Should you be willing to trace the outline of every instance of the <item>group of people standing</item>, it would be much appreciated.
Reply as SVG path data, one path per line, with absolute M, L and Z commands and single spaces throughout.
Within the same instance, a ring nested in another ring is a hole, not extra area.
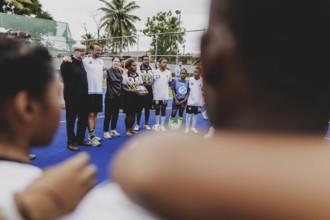
M 124 61 L 119 57 L 115 55 L 112 59 L 112 66 L 108 69 L 100 57 L 102 49 L 101 45 L 97 43 L 90 44 L 90 56 L 85 56 L 87 48 L 81 44 L 77 44 L 73 45 L 73 53 L 71 57 L 64 58 L 60 68 L 64 86 L 64 97 L 66 108 L 67 134 L 67 146 L 69 150 L 78 151 L 80 146 L 100 146 L 102 138 L 97 136 L 94 131 L 97 123 L 97 116 L 98 112 L 102 112 L 103 90 L 103 80 L 106 79 L 106 90 L 104 99 L 105 113 L 103 128 L 105 139 L 111 139 L 112 136 L 119 137 L 120 133 L 116 130 L 120 108 L 126 114 L 125 121 L 126 135 L 131 136 L 135 134 L 142 128 L 149 130 L 153 129 L 149 126 L 150 111 L 154 106 L 156 125 L 160 131 L 166 131 L 165 121 L 166 119 L 166 109 L 169 98 L 169 89 L 172 85 L 173 100 L 172 113 L 168 123 L 168 127 L 172 127 L 178 108 L 179 114 L 178 122 L 176 127 L 180 127 L 182 122 L 184 109 L 187 105 L 186 134 L 190 131 L 197 133 L 196 125 L 197 117 L 202 105 L 202 87 L 201 70 L 199 66 L 195 68 L 193 77 L 186 82 L 187 70 L 183 68 L 180 69 L 180 77 L 172 81 L 172 73 L 167 67 L 167 60 L 161 57 L 158 61 L 159 68 L 153 70 L 149 64 L 150 61 L 147 55 L 142 56 L 142 64 L 138 67 L 134 59 L 130 58 Z M 141 125 L 141 118 L 144 109 L 144 126 Z M 86 126 L 88 129 L 88 140 L 85 140 Z M 77 132 L 74 131 L 75 122 L 77 118 Z M 190 129 L 190 123 L 192 117 L 192 124 Z
M 106 68 L 101 58 L 100 60 L 101 50 L 101 45 L 95 43 L 90 45 L 90 55 L 85 57 L 86 47 L 81 44 L 77 44 L 73 45 L 73 53 L 70 57 L 66 57 L 61 64 L 60 70 L 64 85 L 64 97 L 66 109 L 67 145 L 68 149 L 74 151 L 79 151 L 78 145 L 83 146 L 100 146 L 101 138 L 95 135 L 94 131 L 96 126 L 98 112 L 102 112 L 103 80 L 106 76 Z M 88 141 L 85 140 L 86 126 L 88 129 Z M 77 133 L 74 132 L 74 126 L 77 118 Z

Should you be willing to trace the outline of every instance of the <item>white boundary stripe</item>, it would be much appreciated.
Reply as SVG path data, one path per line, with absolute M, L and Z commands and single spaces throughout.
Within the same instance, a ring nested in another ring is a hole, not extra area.
M 66 123 L 66 120 L 62 120 L 64 121 L 60 121 L 59 123 Z M 124 113 L 119 113 L 119 116 L 124 115 L 126 114 Z M 106 116 L 99 116 L 96 118 L 103 118 Z M 166 108 L 166 110 L 170 110 L 173 108 Z M 152 111 L 156 111 L 154 110 L 149 110 Z M 144 112 L 144 111 L 145 110 L 141 111 Z

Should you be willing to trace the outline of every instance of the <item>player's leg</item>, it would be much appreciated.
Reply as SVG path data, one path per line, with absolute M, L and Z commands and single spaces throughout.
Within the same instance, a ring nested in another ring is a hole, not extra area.
M 201 111 L 201 107 L 194 106 L 193 111 L 192 121 L 192 125 L 190 130 L 195 133 L 198 133 L 198 129 L 197 131 L 196 127 L 198 117 L 198 115 Z
M 161 131 L 166 131 L 165 125 L 166 115 L 167 100 L 163 100 L 161 104 L 161 125 L 160 127 Z
M 160 111 L 161 105 L 160 107 L 160 102 L 159 100 L 155 100 L 155 116 L 156 124 L 158 124 L 159 126 L 160 122 Z
M 189 131 L 190 124 L 192 116 L 192 106 L 187 106 L 186 113 L 186 124 L 185 133 L 188 133 Z

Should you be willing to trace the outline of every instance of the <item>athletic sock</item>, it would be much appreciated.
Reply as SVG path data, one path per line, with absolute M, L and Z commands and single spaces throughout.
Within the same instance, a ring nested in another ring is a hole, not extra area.
M 186 128 L 190 129 L 189 128 L 190 122 L 191 120 L 192 114 L 186 114 Z
M 178 127 L 179 129 L 182 123 L 183 118 L 182 117 L 178 117 Z
M 194 114 L 192 117 L 192 128 L 196 128 L 196 124 L 198 116 L 198 114 Z
M 168 123 L 168 127 L 169 127 L 173 124 L 174 118 L 172 117 L 170 117 Z
M 166 118 L 166 116 L 161 116 L 161 126 L 164 126 Z
M 157 123 L 159 126 L 160 122 L 159 124 L 160 119 L 160 115 L 156 115 L 155 117 L 156 121 L 156 125 Z
M 89 131 L 89 136 L 92 138 L 95 136 L 94 129 L 93 131 Z

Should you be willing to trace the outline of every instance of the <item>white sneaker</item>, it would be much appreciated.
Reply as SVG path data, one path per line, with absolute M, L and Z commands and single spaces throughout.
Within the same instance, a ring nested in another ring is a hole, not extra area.
M 202 115 L 205 120 L 208 120 L 208 116 L 206 111 L 205 111 L 201 113 L 203 114 Z
M 166 129 L 162 124 L 160 127 L 161 132 L 162 131 L 166 131 Z
M 144 125 L 144 129 L 149 130 L 151 130 L 151 127 L 148 125 Z
M 104 132 L 104 138 L 107 139 L 111 139 L 111 134 L 108 132 Z
M 101 142 L 103 140 L 101 138 L 95 135 L 94 136 L 98 142 Z M 92 141 L 92 137 L 91 139 L 90 135 L 88 135 L 88 140 Z
M 205 140 L 206 139 L 210 139 L 209 138 L 213 137 L 215 131 L 213 127 L 211 126 L 209 129 L 208 133 L 204 135 Z
M 135 131 L 139 131 L 140 129 L 140 127 L 137 123 L 134 128 Z
M 111 136 L 120 137 L 120 133 L 115 130 L 112 130 L 110 133 Z
M 199 131 L 194 127 L 193 127 L 189 130 L 192 131 L 194 133 L 199 133 Z
M 100 143 L 102 140 L 103 139 L 95 135 L 95 137 Z
M 92 146 L 95 146 L 96 147 L 101 145 L 102 144 L 98 141 L 96 136 L 94 136 L 91 140 Z
M 36 154 L 29 154 L 29 159 L 32 160 L 36 158 Z

